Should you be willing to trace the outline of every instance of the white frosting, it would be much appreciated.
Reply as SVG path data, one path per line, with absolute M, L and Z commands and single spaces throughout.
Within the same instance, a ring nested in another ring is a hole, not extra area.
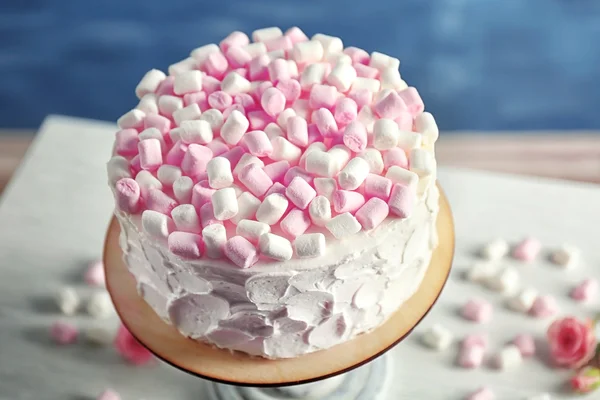
M 430 184 L 416 204 L 413 214 L 407 219 L 389 218 L 372 231 L 363 231 L 340 241 L 326 234 L 327 251 L 320 257 L 309 259 L 294 259 L 282 262 L 262 259 L 250 269 L 238 269 L 223 259 L 183 260 L 168 251 L 165 242 L 144 234 L 139 217 L 116 212 L 122 231 L 120 243 L 123 250 L 125 263 L 138 282 L 138 291 L 163 320 L 176 326 L 182 334 L 220 347 L 270 358 L 289 358 L 331 347 L 377 327 L 395 312 L 418 288 L 429 264 L 432 252 L 437 244 L 436 220 L 438 209 L 439 192 L 434 184 Z

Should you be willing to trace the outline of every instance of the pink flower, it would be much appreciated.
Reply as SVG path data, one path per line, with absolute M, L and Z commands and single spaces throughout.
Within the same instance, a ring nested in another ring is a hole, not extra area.
M 557 366 L 577 369 L 585 365 L 593 358 L 595 351 L 596 341 L 591 324 L 589 322 L 583 323 L 572 317 L 568 317 L 563 319 L 554 321 L 547 331 L 547 337 L 553 359 Z
M 574 391 L 578 393 L 587 393 L 595 390 L 600 387 L 600 370 L 596 368 L 586 368 L 570 380 L 571 386 Z
M 140 343 L 127 329 L 124 325 L 121 325 L 118 330 L 114 345 L 117 350 L 121 355 L 125 359 L 132 364 L 137 365 L 143 365 L 153 360 L 153 354 Z

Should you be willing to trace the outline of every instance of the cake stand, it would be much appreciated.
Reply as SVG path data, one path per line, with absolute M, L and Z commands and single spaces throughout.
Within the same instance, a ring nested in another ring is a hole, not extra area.
M 241 353 L 218 349 L 182 336 L 174 327 L 164 322 L 137 293 L 135 279 L 128 271 L 122 259 L 122 253 L 118 243 L 119 226 L 114 217 L 109 226 L 104 247 L 104 260 L 107 288 L 122 322 L 139 341 L 159 358 L 178 369 L 210 381 L 208 392 L 202 399 L 221 400 L 325 399 L 332 400 L 384 400 L 392 379 L 392 364 L 389 356 L 380 357 L 406 337 L 429 311 L 438 298 L 450 272 L 454 250 L 454 228 L 450 207 L 442 191 L 437 225 L 439 245 L 435 251 L 422 283 L 416 293 L 407 301 L 379 328 L 331 348 L 292 359 L 272 360 L 249 356 Z

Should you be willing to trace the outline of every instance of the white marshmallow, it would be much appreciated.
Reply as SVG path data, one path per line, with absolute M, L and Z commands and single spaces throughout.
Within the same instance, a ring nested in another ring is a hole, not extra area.
M 192 179 L 186 176 L 182 176 L 176 180 L 173 184 L 173 190 L 175 197 L 178 202 L 182 204 L 191 202 L 191 197 L 192 191 L 194 184 Z
M 173 90 L 175 94 L 179 95 L 183 95 L 189 93 L 202 91 L 202 72 L 198 70 L 193 70 L 184 72 L 176 76 L 174 80 Z
M 519 273 L 517 269 L 509 266 L 502 269 L 492 277 L 486 281 L 486 285 L 491 289 L 502 293 L 509 294 L 513 293 L 517 288 L 520 281 L 520 277 Z
M 158 114 L 159 110 L 158 109 L 158 103 L 156 94 L 152 93 L 148 93 L 141 98 L 136 108 L 137 109 L 142 111 L 146 114 Z
M 140 140 L 140 141 L 148 139 L 156 139 L 160 142 L 161 151 L 164 153 L 167 148 L 166 143 L 162 134 L 158 129 L 158 128 L 153 127 L 143 130 L 138 136 Z
M 201 66 L 206 60 L 209 55 L 216 52 L 219 52 L 220 50 L 219 46 L 215 44 L 207 44 L 192 50 L 190 54 L 193 58 L 197 60 L 199 66 Z
M 471 282 L 484 283 L 495 275 L 498 269 L 497 265 L 487 262 L 475 262 L 471 268 L 467 271 L 466 275 L 466 279 Z
M 100 291 L 92 294 L 87 304 L 86 309 L 87 313 L 91 316 L 95 318 L 105 318 L 109 316 L 114 313 L 114 308 L 109 294 L 105 291 Z
M 347 190 L 355 190 L 362 184 L 368 175 L 370 170 L 369 164 L 364 159 L 359 157 L 355 157 L 348 162 L 348 163 L 337 176 L 338 183 L 341 188 Z
M 346 212 L 336 216 L 326 223 L 326 228 L 332 233 L 334 237 L 338 239 L 342 239 L 348 237 L 357 233 L 361 230 L 361 226 L 357 219 L 353 215 L 348 212 Z
M 480 255 L 485 259 L 493 261 L 498 260 L 502 258 L 507 254 L 509 250 L 509 246 L 505 239 L 497 238 L 492 241 L 486 244 L 480 251 Z
M 304 169 L 306 169 L 306 165 L 305 161 L 307 157 L 311 152 L 316 151 L 320 151 L 324 152 L 327 151 L 327 148 L 323 142 L 315 142 L 311 144 L 304 150 L 304 152 L 299 161 L 299 165 Z
M 310 173 L 315 174 L 319 176 L 332 178 L 332 177 L 336 176 L 339 171 L 339 162 L 330 154 L 319 150 L 317 151 L 312 151 L 307 155 L 306 160 L 305 170 Z
M 318 195 L 326 197 L 330 202 L 332 201 L 334 192 L 337 190 L 337 183 L 335 179 L 331 178 L 314 178 L 313 182 L 315 187 L 315 189 Z
M 321 256 L 325 254 L 326 248 L 326 243 L 325 236 L 321 233 L 313 233 L 309 234 L 304 234 L 297 237 L 294 241 L 294 247 L 296 255 L 300 258 L 312 258 Z
M 579 263 L 580 255 L 581 251 L 577 248 L 568 244 L 564 244 L 553 252 L 550 257 L 552 262 L 567 269 L 573 268 Z
M 538 296 L 538 292 L 535 288 L 529 287 L 521 290 L 518 294 L 511 298 L 507 302 L 507 307 L 514 311 L 525 313 L 529 312 L 534 302 Z
M 321 61 L 324 55 L 324 50 L 323 46 L 321 42 L 317 40 L 310 40 L 312 41 L 299 42 L 294 45 L 291 53 L 291 57 L 296 63 L 305 64 L 315 63 Z
M 352 65 L 352 58 L 346 54 L 345 54 L 341 52 L 337 52 L 335 53 L 331 53 L 325 54 L 324 58 L 326 62 L 330 63 L 331 65 L 335 65 L 339 63 L 343 63 L 345 64 Z
M 165 186 L 172 187 L 175 182 L 183 175 L 180 168 L 176 166 L 164 164 L 159 167 L 157 173 L 158 180 Z
M 267 48 L 265 44 L 261 42 L 257 42 L 255 43 L 251 43 L 241 47 L 253 58 L 255 58 L 263 54 L 267 54 Z
M 206 144 L 212 141 L 214 137 L 210 123 L 205 120 L 188 120 L 180 123 L 180 127 L 171 130 L 170 135 L 173 141 L 175 142 L 180 139 L 184 143 L 189 144 L 193 143 Z M 178 136 L 177 140 L 174 135 Z
M 312 112 L 311 108 L 310 108 L 308 100 L 304 99 L 298 99 L 293 103 L 292 107 L 295 111 L 297 116 L 304 118 L 308 123 L 310 120 L 311 112 Z
M 336 161 L 338 165 L 338 169 L 340 170 L 344 168 L 352 157 L 352 153 L 345 145 L 339 144 L 331 147 L 327 153 L 333 157 Z
M 424 149 L 419 148 L 415 148 L 411 150 L 410 157 L 410 170 L 414 172 L 422 178 L 423 177 L 429 176 L 435 173 L 436 164 L 432 153 Z
M 140 187 L 140 191 L 144 197 L 148 191 L 153 188 L 161 190 L 164 188 L 161 182 L 148 171 L 142 169 L 137 175 L 135 179 Z
M 243 219 L 238 222 L 236 230 L 236 234 L 245 238 L 253 243 L 257 243 L 262 235 L 270 232 L 271 230 L 269 225 L 265 223 L 252 220 L 248 219 Z
M 299 74 L 298 66 L 294 60 L 287 60 L 290 77 L 295 79 L 298 78 Z
M 439 130 L 435 120 L 431 113 L 427 112 L 423 112 L 415 118 L 414 124 L 417 132 L 421 133 L 423 137 L 423 143 L 427 145 L 433 145 L 437 140 L 439 136 Z
M 233 110 L 221 128 L 221 136 L 226 143 L 233 146 L 238 144 L 241 139 L 248 129 L 249 125 L 249 121 L 244 114 L 237 110 Z
M 287 131 L 287 122 L 289 118 L 296 116 L 296 114 L 293 108 L 287 108 L 278 115 L 277 119 L 277 123 L 281 128 L 283 131 Z
M 371 173 L 379 175 L 383 172 L 384 166 L 384 161 L 380 151 L 376 149 L 372 148 L 367 148 L 357 156 L 364 159 L 369 165 L 370 174 Z
M 361 77 L 357 77 L 354 81 L 351 88 L 351 93 L 359 90 L 366 89 L 376 94 L 381 88 L 381 83 L 378 79 Z
M 132 109 L 120 117 L 117 121 L 119 128 L 123 129 L 136 128 L 141 126 L 146 114 L 142 111 L 138 109 Z
M 372 52 L 370 59 L 369 66 L 376 68 L 381 71 L 387 68 L 393 68 L 398 69 L 400 65 L 400 61 L 398 59 L 379 52 Z
M 239 211 L 234 217 L 230 219 L 231 222 L 237 225 L 241 220 L 254 218 L 257 210 L 261 203 L 261 201 L 256 197 L 249 192 L 244 192 L 239 195 L 238 200 L 238 207 Z
M 113 343 L 117 333 L 115 327 L 109 324 L 101 323 L 87 328 L 84 330 L 84 334 L 86 341 L 92 344 L 96 345 L 105 346 L 110 345 Z
M 159 239 L 166 240 L 170 232 L 174 230 L 174 224 L 171 218 L 168 216 L 153 210 L 145 210 L 142 214 L 142 225 L 144 232 L 153 237 Z
M 397 146 L 399 138 L 399 131 L 398 126 L 394 120 L 383 118 L 382 119 L 376 120 L 373 127 L 373 145 L 376 149 L 381 150 L 388 150 Z
M 168 68 L 168 73 L 173 76 L 177 76 L 183 73 L 196 69 L 198 65 L 198 61 L 191 57 L 187 58 L 170 65 Z
M 238 204 L 234 188 L 227 187 L 215 191 L 212 195 L 211 200 L 213 208 L 213 212 L 216 219 L 222 221 L 227 220 L 235 216 L 239 212 Z
M 56 302 L 57 306 L 61 312 L 65 315 L 73 315 L 77 310 L 80 304 L 80 299 L 77 293 L 74 288 L 66 286 L 60 289 L 56 295 Z
M 440 351 L 448 348 L 452 342 L 453 336 L 451 332 L 445 327 L 439 324 L 435 324 L 425 331 L 421 337 L 421 340 L 424 345 L 432 349 Z
M 497 367 L 501 369 L 508 369 L 513 368 L 522 363 L 522 357 L 521 352 L 517 346 L 513 345 L 507 345 L 497 354 L 495 359 Z
M 183 102 L 182 98 L 174 96 L 168 95 L 163 95 L 158 98 L 158 107 L 161 114 L 167 117 L 172 117 L 173 113 L 179 109 L 183 108 Z
M 225 227 L 220 224 L 211 224 L 202 229 L 202 234 L 203 240 L 205 247 L 205 253 L 208 257 L 214 259 L 223 257 L 223 250 L 227 240 L 227 236 Z
M 391 166 L 386 173 L 385 177 L 389 179 L 394 183 L 399 183 L 411 187 L 416 187 L 418 183 L 419 179 L 418 175 L 411 171 L 405 169 L 398 166 Z
M 279 49 L 277 50 L 271 51 L 266 53 L 270 60 L 280 59 L 281 58 L 285 58 L 285 50 L 281 49 Z
M 422 135 L 418 133 L 414 132 L 404 131 L 398 130 L 398 139 L 397 146 L 403 149 L 408 153 L 413 149 L 418 148 L 422 145 Z
M 161 71 L 156 69 L 152 69 L 145 74 L 136 87 L 135 92 L 138 98 L 140 99 L 147 94 L 155 92 L 160 84 L 166 77 L 165 73 Z
M 325 63 L 314 63 L 306 66 L 301 75 L 300 80 L 301 88 L 306 91 L 309 91 L 313 85 L 318 84 L 322 84 L 325 78 L 327 70 Z
M 357 120 L 363 124 L 367 130 L 367 132 L 369 135 L 369 142 L 371 142 L 373 137 L 374 125 L 378 118 L 377 118 L 369 105 L 364 105 L 360 110 L 357 116 Z
M 262 169 L 265 165 L 263 161 L 257 157 L 252 155 L 248 153 L 244 153 L 236 165 L 236 166 L 233 171 L 234 176 L 238 176 L 241 170 L 246 166 L 252 164 L 258 164 Z
M 184 121 L 196 120 L 200 118 L 201 114 L 202 114 L 198 104 L 194 103 L 182 108 L 174 111 L 172 116 L 177 126 L 181 126 Z
M 280 136 L 284 138 L 285 134 L 279 125 L 275 123 L 270 123 L 265 127 L 264 131 L 269 139 L 269 140 L 273 140 L 275 137 L 279 137 Z
M 121 156 L 114 156 L 107 162 L 107 173 L 109 180 L 109 182 L 113 185 L 119 180 L 123 178 L 131 178 L 131 174 L 128 160 Z
M 284 34 L 279 27 L 268 27 L 253 31 L 251 37 L 254 42 L 263 42 L 280 37 Z
M 309 213 L 311 220 L 315 225 L 320 226 L 324 226 L 331 218 L 331 204 L 327 197 L 321 195 L 317 195 L 311 202 L 309 206 Z
M 226 75 L 221 84 L 221 90 L 233 96 L 234 95 L 242 93 L 246 93 L 250 91 L 251 85 L 250 81 L 245 78 L 236 72 L 232 71 Z
M 381 100 L 389 95 L 395 91 L 391 89 L 384 89 L 382 88 L 381 90 L 374 94 L 373 101 L 375 103 L 379 102 Z
M 271 141 L 273 150 L 269 157 L 271 159 L 275 161 L 285 160 L 289 162 L 291 166 L 297 165 L 302 153 L 301 149 L 287 140 L 286 138 L 282 137 L 276 137 Z
M 273 259 L 280 261 L 285 261 L 290 260 L 293 254 L 292 246 L 289 240 L 281 236 L 276 235 L 271 233 L 266 233 L 260 236 L 259 242 L 259 246 L 261 254 Z
M 178 231 L 188 232 L 193 233 L 201 233 L 201 226 L 200 219 L 196 210 L 194 206 L 190 204 L 183 204 L 174 208 L 171 212 L 171 216 Z
M 310 39 L 314 41 L 319 41 L 322 45 L 325 54 L 341 53 L 343 50 L 343 44 L 342 40 L 338 37 L 331 36 L 320 33 L 317 33 Z
M 273 225 L 277 223 L 281 218 L 284 214 L 288 207 L 289 203 L 286 197 L 280 194 L 274 193 L 265 197 L 265 198 L 258 208 L 256 212 L 256 220 L 264 223 L 269 225 Z
M 399 70 L 397 68 L 389 67 L 382 70 L 380 75 L 381 87 L 383 89 L 389 89 L 398 90 L 404 87 L 406 84 L 401 78 Z
M 224 122 L 224 118 L 222 114 L 219 110 L 215 109 L 211 109 L 206 111 L 201 115 L 200 120 L 207 121 L 210 125 L 213 133 L 219 132 Z
M 244 190 L 239 186 L 235 184 L 232 184 L 230 187 L 234 189 L 236 194 L 236 198 L 238 198 L 238 206 L 239 204 L 239 198 L 242 193 L 244 193 Z
M 206 169 L 210 188 L 219 189 L 228 187 L 232 185 L 234 180 L 231 169 L 231 165 L 228 159 L 224 157 L 213 157 L 207 164 Z
M 330 74 L 328 75 L 327 80 L 328 83 L 336 87 L 339 91 L 343 93 L 349 91 L 354 81 L 357 77 L 356 71 L 351 65 L 343 63 L 338 63 L 332 70 Z

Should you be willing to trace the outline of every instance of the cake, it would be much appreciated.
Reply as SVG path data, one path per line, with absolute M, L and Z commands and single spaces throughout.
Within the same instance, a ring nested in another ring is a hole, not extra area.
M 380 326 L 419 288 L 438 240 L 436 226 L 439 199 L 434 148 L 439 129 L 415 88 L 408 86 L 399 74 L 399 60 L 381 53 L 343 46 L 342 39 L 318 33 L 310 39 L 296 26 L 283 33 L 278 27 L 255 30 L 251 36 L 235 31 L 220 42 L 193 49 L 189 57 L 168 67 L 168 75 L 154 68 L 144 75 L 135 90 L 140 104 L 119 118 L 112 157 L 107 164 L 109 183 L 115 198 L 115 215 L 121 229 L 120 240 L 124 261 L 137 283 L 137 291 L 164 321 L 174 326 L 182 335 L 220 348 L 272 359 L 291 358 L 334 346 Z

